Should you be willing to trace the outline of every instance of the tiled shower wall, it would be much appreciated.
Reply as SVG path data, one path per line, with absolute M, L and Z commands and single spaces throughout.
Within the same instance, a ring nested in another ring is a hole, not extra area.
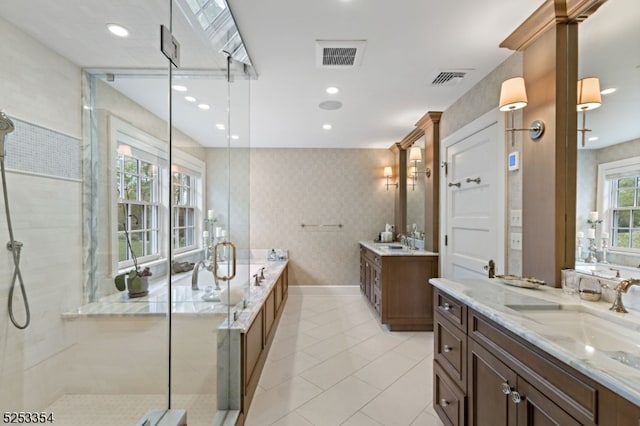
M 13 269 L 11 253 L 4 249 L 0 264 L 0 405 L 0 410 L 40 409 L 45 401 L 39 399 L 46 388 L 49 398 L 60 394 L 63 382 L 55 380 L 56 367 L 44 361 L 73 344 L 73 336 L 65 332 L 59 313 L 79 303 L 82 289 L 82 241 L 80 164 L 81 112 L 80 69 L 18 30 L 6 21 L 0 19 L 0 38 L 12 48 L 4 50 L 0 76 L 0 108 L 16 121 L 16 130 L 8 136 L 7 143 L 7 181 L 15 238 L 24 243 L 21 259 L 21 267 L 31 310 L 31 325 L 24 331 L 13 328 L 7 312 L 7 297 Z M 0 222 L 0 245 L 4 246 L 9 237 L 4 217 Z M 14 302 L 17 318 L 23 319 L 22 301 L 18 290 Z
M 288 248 L 290 257 L 289 279 L 291 285 L 357 285 L 359 281 L 359 240 L 373 240 L 384 227 L 385 223 L 394 223 L 394 186 L 386 190 L 382 167 L 393 164 L 393 153 L 385 149 L 252 149 L 250 158 L 251 172 L 250 178 L 251 193 L 251 246 L 258 248 Z M 343 226 L 302 227 L 301 225 L 339 225 Z

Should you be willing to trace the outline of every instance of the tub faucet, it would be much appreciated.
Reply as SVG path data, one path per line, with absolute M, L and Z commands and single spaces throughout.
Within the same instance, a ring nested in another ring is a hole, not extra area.
M 206 268 L 205 263 L 202 259 L 201 261 L 197 262 L 194 266 L 192 274 L 192 290 L 196 291 L 199 290 L 198 285 L 198 274 L 199 270 L 201 267 Z
M 626 293 L 631 286 L 636 285 L 640 285 L 640 279 L 636 279 L 630 278 L 622 281 L 615 287 L 616 295 L 614 302 L 610 309 L 612 311 L 620 313 L 628 313 L 622 302 L 622 292 Z

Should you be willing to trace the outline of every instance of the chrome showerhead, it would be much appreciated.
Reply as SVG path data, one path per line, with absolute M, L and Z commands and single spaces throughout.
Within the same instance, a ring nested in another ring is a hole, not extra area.
M 0 111 L 0 133 L 3 137 L 7 134 L 13 132 L 15 128 L 13 121 L 8 117 L 5 115 L 4 111 Z
M 14 131 L 15 127 L 13 121 L 5 115 L 4 111 L 0 111 L 0 159 L 4 159 L 5 150 L 4 149 L 4 143 L 6 135 Z

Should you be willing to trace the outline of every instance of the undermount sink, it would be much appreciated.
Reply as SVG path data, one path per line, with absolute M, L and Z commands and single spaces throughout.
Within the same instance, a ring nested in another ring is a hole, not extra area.
M 637 330 L 620 322 L 613 321 L 586 311 L 580 305 L 567 307 L 561 305 L 527 308 L 521 304 L 515 309 L 532 320 L 528 325 L 538 334 L 562 345 L 582 345 L 587 354 L 597 351 L 612 359 L 635 368 L 640 368 L 640 341 Z

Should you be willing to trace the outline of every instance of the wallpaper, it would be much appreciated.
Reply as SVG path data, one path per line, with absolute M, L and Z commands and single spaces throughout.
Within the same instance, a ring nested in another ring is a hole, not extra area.
M 384 228 L 385 223 L 394 223 L 394 187 L 386 188 L 382 167 L 393 164 L 393 154 L 387 149 L 252 149 L 251 154 L 251 216 L 250 220 L 251 236 L 251 246 L 255 248 L 288 248 L 290 258 L 289 280 L 292 285 L 357 285 L 359 281 L 359 240 L 373 240 Z M 323 226 L 301 226 L 302 224 Z

